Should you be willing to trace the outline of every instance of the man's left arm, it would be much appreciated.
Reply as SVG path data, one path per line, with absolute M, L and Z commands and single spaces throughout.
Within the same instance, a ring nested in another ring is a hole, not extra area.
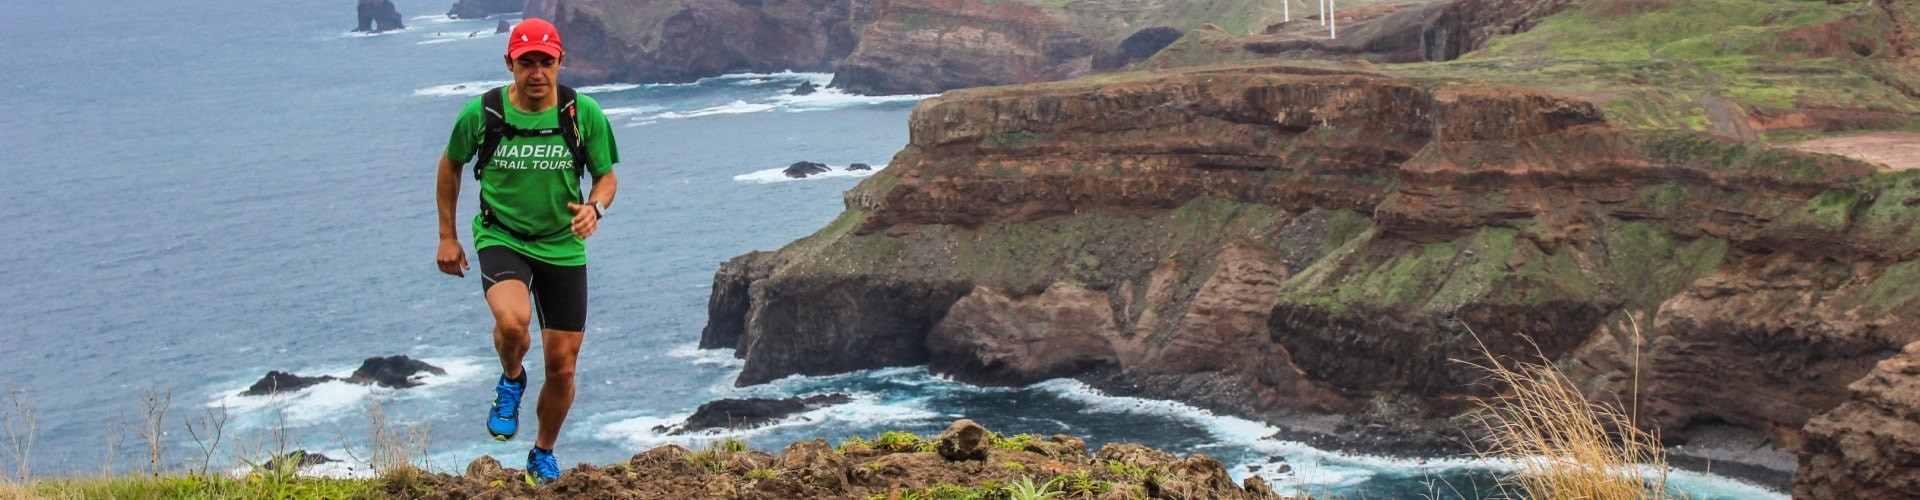
M 575 235 L 583 239 L 592 235 L 597 229 L 597 222 L 604 210 L 611 206 L 617 192 L 618 184 L 617 174 L 610 170 L 593 178 L 588 204 L 568 203 L 569 208 L 574 212 L 571 227 Z
M 611 128 L 596 102 L 582 97 L 581 124 L 588 154 L 596 159 L 605 158 L 603 165 L 591 165 L 592 183 L 588 198 L 588 204 L 568 204 L 573 211 L 572 230 L 580 238 L 587 238 L 597 230 L 597 222 L 614 201 L 618 187 L 618 179 L 611 166 L 619 162 L 618 150 Z

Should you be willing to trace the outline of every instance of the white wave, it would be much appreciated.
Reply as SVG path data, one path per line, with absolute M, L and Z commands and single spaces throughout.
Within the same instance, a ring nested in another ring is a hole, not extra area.
M 463 21 L 444 14 L 438 15 L 422 15 L 409 18 L 410 24 L 443 24 Z
M 706 365 L 728 367 L 739 367 L 744 366 L 744 360 L 735 358 L 732 350 L 726 349 L 699 349 L 695 344 L 689 344 L 669 349 L 668 356 L 692 360 L 697 365 Z
M 429 35 L 427 40 L 417 42 L 417 45 L 427 45 L 449 43 L 463 41 L 482 40 L 497 36 L 488 30 L 488 32 L 456 33 L 437 33 L 434 35 Z
M 786 111 L 796 112 L 843 109 L 856 107 L 888 104 L 917 102 L 927 98 L 936 96 L 936 94 L 918 95 L 904 95 L 870 96 L 846 93 L 841 89 L 827 87 L 821 83 L 814 93 L 804 96 L 784 94 L 774 98 Z
M 350 31 L 336 35 L 333 39 L 365 38 L 369 37 L 386 36 L 404 33 L 417 29 L 412 26 L 409 26 L 398 29 L 379 32 L 358 32 Z
M 1143 414 L 1184 421 L 1205 429 L 1220 445 L 1244 447 L 1257 452 L 1257 457 L 1229 465 L 1229 470 L 1237 482 L 1247 476 L 1248 465 L 1261 465 L 1263 471 L 1250 474 L 1264 478 L 1283 494 L 1311 494 L 1350 488 L 1381 476 L 1401 479 L 1439 476 L 1477 470 L 1504 473 L 1520 470 L 1521 463 L 1512 460 L 1465 458 L 1408 459 L 1340 453 L 1317 449 L 1302 443 L 1270 438 L 1278 430 L 1266 424 L 1236 417 L 1217 415 L 1210 411 L 1177 402 L 1107 395 L 1078 381 L 1058 378 L 1031 386 L 1087 405 L 1090 412 Z M 1787 498 L 1782 494 L 1759 486 L 1729 478 L 1672 469 L 1668 475 L 1669 485 L 1695 497 L 1726 498 Z M 1266 465 L 1264 457 L 1284 456 L 1292 472 L 1281 474 Z M 1648 466 L 1642 474 L 1657 473 Z
M 609 118 L 613 118 L 622 116 L 647 114 L 657 112 L 665 108 L 658 106 L 634 106 L 632 107 L 602 108 L 603 114 Z
M 900 422 L 913 422 L 941 418 L 940 414 L 925 409 L 922 405 L 926 402 L 925 398 L 893 403 L 881 403 L 879 398 L 870 394 L 854 394 L 851 402 L 823 407 L 789 416 L 765 426 L 749 429 L 717 429 L 678 436 L 668 435 L 655 430 L 656 426 L 664 429 L 683 422 L 692 414 L 686 413 L 664 416 L 635 416 L 603 426 L 595 435 L 599 439 L 624 442 L 642 449 L 649 449 L 668 444 L 677 444 L 694 449 L 705 443 L 726 439 L 745 440 L 777 430 L 833 424 L 854 424 L 864 426 Z
M 670 111 L 651 116 L 654 120 L 694 118 L 698 117 L 731 114 L 743 114 L 770 111 L 778 108 L 777 104 L 763 103 L 750 103 L 743 100 L 736 100 L 727 104 L 686 112 Z
M 926 365 L 871 369 L 830 375 L 805 375 L 795 374 L 761 384 L 733 389 L 731 393 L 791 394 L 808 391 L 822 387 L 844 387 L 859 379 L 894 380 L 939 380 L 926 376 Z M 975 389 L 955 382 L 953 386 Z
M 1081 382 L 1070 379 L 1055 379 L 1033 384 L 1031 388 L 1055 394 L 1063 398 L 1076 401 L 1087 406 L 1087 411 L 1101 413 L 1124 413 L 1153 415 L 1190 422 L 1205 428 L 1216 438 L 1223 441 L 1251 443 L 1276 433 L 1278 429 L 1263 423 L 1230 416 L 1221 416 L 1207 410 L 1194 407 L 1180 402 L 1108 395 Z
M 202 406 L 210 408 L 225 406 L 229 414 L 267 419 L 283 416 L 289 425 L 302 425 L 335 420 L 347 415 L 363 417 L 357 409 L 373 397 L 392 399 L 433 398 L 440 388 L 481 375 L 487 372 L 485 360 L 475 358 L 419 358 L 424 362 L 440 367 L 448 373 L 442 375 L 426 374 L 417 379 L 422 385 L 405 389 L 394 389 L 375 386 L 365 386 L 338 380 L 322 383 L 296 392 L 257 396 L 245 396 L 246 386 L 217 391 Z M 349 377 L 358 365 L 332 368 L 312 373 L 295 371 L 305 376 L 329 375 L 339 378 Z
M 834 77 L 832 73 L 818 73 L 796 72 L 789 70 L 777 73 L 735 73 L 703 78 L 695 82 L 697 83 L 720 82 L 724 81 L 739 84 L 763 83 L 767 80 L 804 80 L 811 81 L 818 85 L 824 85 Z
M 596 85 L 577 88 L 576 91 L 584 93 L 612 93 L 625 91 L 643 87 L 643 85 L 638 84 L 620 83 L 610 84 Z
M 474 81 L 428 87 L 414 90 L 413 96 L 436 97 L 478 96 L 493 88 L 509 84 L 511 80 L 498 80 L 496 81 Z
M 764 184 L 783 182 L 837 178 L 862 178 L 870 176 L 887 166 L 886 164 L 875 164 L 868 170 L 846 170 L 846 165 L 829 165 L 829 171 L 811 175 L 803 178 L 796 178 L 788 177 L 785 173 L 786 167 L 772 168 L 734 176 L 734 181 Z

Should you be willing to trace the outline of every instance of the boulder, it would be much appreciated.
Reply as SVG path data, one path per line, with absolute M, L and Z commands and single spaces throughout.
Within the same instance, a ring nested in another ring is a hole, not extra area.
M 835 453 L 831 445 L 819 438 L 812 441 L 796 442 L 784 448 L 778 457 L 777 462 L 782 469 L 796 472 L 796 478 L 804 483 L 831 490 L 839 489 L 847 483 L 847 466 L 843 457 Z
M 812 175 L 826 172 L 832 170 L 824 164 L 805 161 L 800 161 L 792 164 L 783 171 L 787 177 L 794 178 L 803 178 Z
M 991 447 L 987 431 L 984 427 L 969 419 L 961 419 L 951 424 L 937 439 L 936 449 L 941 456 L 949 461 L 976 460 L 985 460 Z
M 495 34 L 506 34 L 510 32 L 513 25 L 507 21 L 503 19 L 497 23 L 496 27 Z
M 487 455 L 483 455 L 478 458 L 470 462 L 465 471 L 464 476 L 470 479 L 485 481 L 497 476 L 501 476 L 504 471 L 504 469 L 498 461 L 492 457 Z
M 791 92 L 791 95 L 800 96 L 810 95 L 817 92 L 817 87 L 810 81 L 804 81 L 801 85 Z
M 795 414 L 827 406 L 851 401 L 851 397 L 843 393 L 778 399 L 758 398 L 715 400 L 702 405 L 682 423 L 672 426 L 656 426 L 654 431 L 674 435 L 681 435 L 713 429 L 749 429 L 768 425 Z
M 392 388 L 406 388 L 422 385 L 414 378 L 424 373 L 443 375 L 447 373 L 444 369 L 401 355 L 385 357 L 375 357 L 366 359 L 363 363 L 346 381 L 364 385 L 376 384 Z
M 295 450 L 286 454 L 272 457 L 264 464 L 265 468 L 271 471 L 281 471 L 283 467 L 289 467 L 294 470 L 321 464 L 340 461 L 319 453 L 302 450 Z
M 357 5 L 358 23 L 354 32 L 365 32 L 374 33 L 405 29 L 401 16 L 390 0 L 360 0 Z
M 458 0 L 446 14 L 454 19 L 482 19 L 496 14 L 515 13 L 523 12 L 528 4 L 528 0 Z
M 851 171 L 862 171 L 871 170 L 871 165 L 864 163 L 853 163 L 847 167 L 846 170 Z
M 336 380 L 336 378 L 328 376 L 307 377 L 280 371 L 271 371 L 241 394 L 245 396 L 255 396 L 268 395 L 283 392 L 295 392 L 320 383 Z
M 1920 498 L 1920 341 L 1906 345 L 1901 354 L 1879 362 L 1873 372 L 1849 385 L 1853 399 L 1811 420 L 1805 427 L 1805 440 L 1799 452 L 1798 470 L 1794 476 L 1794 498 Z

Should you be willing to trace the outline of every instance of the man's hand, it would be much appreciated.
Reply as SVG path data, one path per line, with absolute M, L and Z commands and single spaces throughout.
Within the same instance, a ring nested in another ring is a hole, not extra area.
M 568 203 L 568 208 L 574 212 L 571 224 L 571 230 L 578 237 L 584 239 L 592 235 L 597 229 L 598 212 L 593 205 L 587 204 Z
M 440 242 L 436 257 L 437 264 L 441 272 L 458 277 L 464 277 L 464 272 L 470 268 L 459 241 L 455 239 L 448 239 L 442 238 Z

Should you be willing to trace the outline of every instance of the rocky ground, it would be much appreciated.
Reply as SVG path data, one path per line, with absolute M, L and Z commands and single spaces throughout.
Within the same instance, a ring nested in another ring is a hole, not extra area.
M 1245 499 L 1280 498 L 1261 479 L 1251 477 L 1236 486 L 1221 463 L 1203 455 L 1180 457 L 1134 444 L 1110 444 L 1089 455 L 1081 439 L 1063 435 L 1049 437 L 997 435 L 969 420 L 959 420 L 937 438 L 923 439 L 910 434 L 890 433 L 871 441 L 855 440 L 835 446 L 821 440 L 793 443 L 776 455 L 750 450 L 732 440 L 697 451 L 670 445 L 639 453 L 626 462 L 601 466 L 583 464 L 564 471 L 559 481 L 537 487 L 526 485 L 519 470 L 504 468 L 489 456 L 473 461 L 463 475 L 394 475 L 387 478 L 388 493 L 415 498 L 690 498 L 759 499 L 842 498 L 1011 498 L 1019 490 L 1060 492 L 1047 498 L 1171 498 Z

